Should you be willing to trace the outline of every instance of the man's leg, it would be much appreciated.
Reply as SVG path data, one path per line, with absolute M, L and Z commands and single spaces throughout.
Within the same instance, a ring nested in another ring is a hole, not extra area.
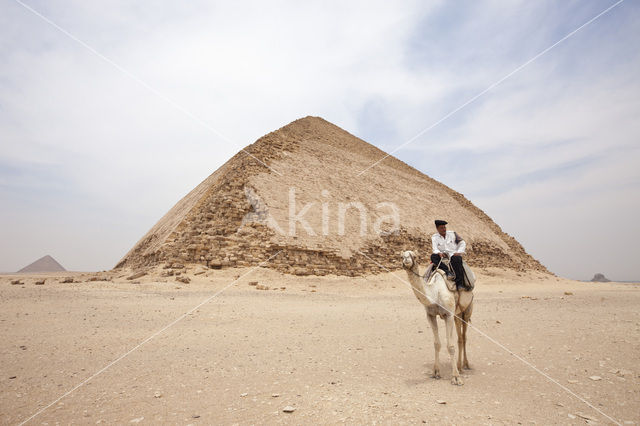
M 441 258 L 439 254 L 435 253 L 431 255 L 431 261 L 436 267 L 439 263 L 440 264 L 439 269 L 442 269 L 445 273 L 449 272 L 447 265 L 443 262 L 441 262 Z
M 464 279 L 464 270 L 462 262 L 462 256 L 452 256 L 450 260 L 451 265 L 456 275 L 456 285 L 459 290 L 465 288 Z

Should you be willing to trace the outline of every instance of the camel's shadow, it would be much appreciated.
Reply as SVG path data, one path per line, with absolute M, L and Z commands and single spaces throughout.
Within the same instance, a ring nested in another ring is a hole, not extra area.
M 432 371 L 432 364 L 424 364 L 424 369 L 420 371 L 421 378 L 416 378 L 415 375 L 410 378 L 405 379 L 404 382 L 408 387 L 415 387 L 426 383 L 435 382 L 439 382 L 448 383 L 447 377 L 443 377 L 439 379 L 432 378 L 433 369 Z M 474 369 L 463 369 L 460 373 L 463 378 L 466 379 L 473 377 L 474 373 Z M 443 367 L 447 365 L 443 363 Z

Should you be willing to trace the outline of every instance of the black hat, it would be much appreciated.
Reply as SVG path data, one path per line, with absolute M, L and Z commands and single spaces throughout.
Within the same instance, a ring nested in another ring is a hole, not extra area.
M 435 226 L 438 227 L 442 225 L 446 225 L 449 223 L 443 220 L 435 220 Z

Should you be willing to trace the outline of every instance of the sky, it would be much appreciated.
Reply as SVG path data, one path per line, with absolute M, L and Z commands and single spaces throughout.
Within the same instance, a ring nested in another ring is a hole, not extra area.
M 25 1 L 1 0 L 0 11 L 0 271 L 14 271 L 49 253 L 69 270 L 109 270 L 183 196 L 248 143 L 302 116 L 321 116 L 467 196 L 555 274 L 576 279 L 589 279 L 598 271 L 615 280 L 640 280 L 638 209 L 640 205 L 640 2 L 625 0 L 582 28 L 616 0 L 559 1 L 237 2 Z

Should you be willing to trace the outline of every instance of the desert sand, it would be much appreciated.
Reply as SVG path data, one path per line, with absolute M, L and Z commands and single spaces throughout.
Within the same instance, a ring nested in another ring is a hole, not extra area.
M 576 282 L 537 272 L 523 273 L 501 269 L 480 269 L 468 348 L 472 370 L 463 372 L 464 386 L 451 386 L 445 348 L 441 351 L 444 375 L 441 380 L 432 379 L 433 343 L 425 312 L 412 293 L 403 271 L 352 278 L 332 275 L 298 277 L 263 268 L 209 270 L 197 266 L 181 274 L 191 279 L 190 284 L 152 274 L 127 281 L 127 271 L 0 276 L 0 326 L 3 338 L 0 344 L 0 424 L 19 424 L 88 379 L 94 377 L 31 419 L 29 424 L 332 424 L 336 423 L 431 424 L 609 424 L 614 422 L 567 391 L 573 392 L 621 424 L 640 423 L 640 310 L 640 285 L 633 284 Z M 549 376 L 550 380 L 494 343 L 498 342 Z M 62 283 L 64 277 L 73 277 L 76 282 Z M 88 281 L 92 277 L 111 281 Z M 19 278 L 24 284 L 9 284 Z M 45 277 L 45 285 L 34 284 Z

